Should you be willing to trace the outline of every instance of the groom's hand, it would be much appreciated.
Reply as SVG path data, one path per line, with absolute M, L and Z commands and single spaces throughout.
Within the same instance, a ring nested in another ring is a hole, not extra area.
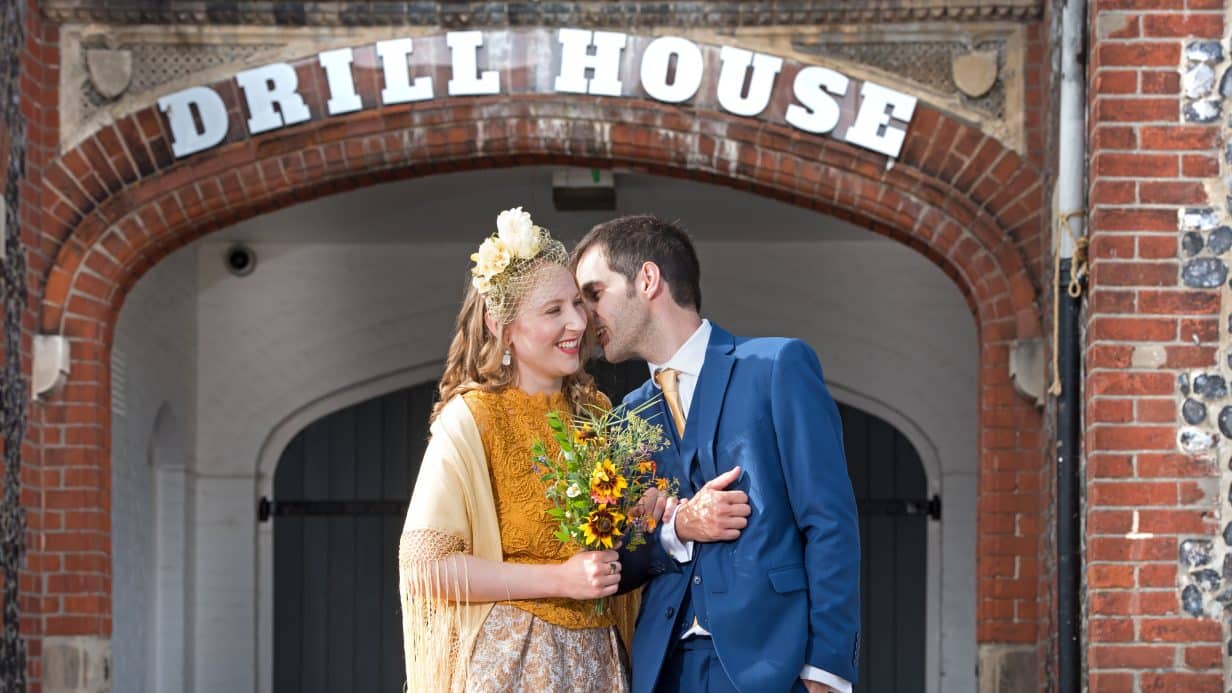
M 809 693 L 837 693 L 837 690 L 828 685 L 807 679 L 801 679 Z
M 741 467 L 735 467 L 705 484 L 693 497 L 679 506 L 675 514 L 675 529 L 678 538 L 683 541 L 714 542 L 736 540 L 747 525 L 751 510 L 747 494 L 738 490 L 729 491 L 724 490 L 740 477 Z
M 670 514 L 667 513 L 669 504 L 674 508 L 676 500 L 661 492 L 656 488 L 652 487 L 645 492 L 643 496 L 629 513 L 632 518 L 646 517 L 646 529 L 653 532 L 664 519 L 670 519 Z

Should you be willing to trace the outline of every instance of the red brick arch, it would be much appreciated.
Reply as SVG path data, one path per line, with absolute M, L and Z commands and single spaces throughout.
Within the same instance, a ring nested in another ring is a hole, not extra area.
M 420 107 L 361 112 L 236 142 L 177 162 L 172 160 L 162 118 L 152 107 L 100 131 L 54 163 L 48 177 L 54 191 L 48 212 L 58 223 L 61 246 L 48 278 L 40 324 L 44 332 L 61 333 L 72 315 L 89 315 L 77 297 L 111 303 L 111 294 L 81 286 L 82 268 L 111 284 L 106 290 L 125 289 L 163 255 L 202 235 L 276 208 L 375 183 L 451 171 L 548 163 L 606 167 L 617 166 L 731 186 L 837 216 L 899 240 L 925 254 L 955 280 L 983 329 L 1009 321 L 998 333 L 1018 339 L 1037 335 L 1039 318 L 1034 281 L 1028 266 L 1043 214 L 1043 195 L 1037 170 L 995 139 L 924 106 L 919 108 L 900 159 L 887 170 L 884 157 L 831 139 L 804 134 L 782 126 L 711 112 L 691 112 L 651 102 L 599 97 L 522 96 L 502 99 L 442 99 Z
M 1041 619 L 1037 605 L 1041 519 L 1047 515 L 1039 413 L 1012 390 L 1007 373 L 1011 340 L 1039 336 L 1040 316 L 1032 267 L 1037 265 L 1046 200 L 1037 169 L 994 138 L 922 104 L 918 108 L 901 157 L 887 169 L 885 157 L 768 122 L 638 100 L 560 95 L 520 95 L 497 98 L 438 99 L 420 104 L 363 111 L 230 142 L 179 162 L 172 158 L 164 120 L 152 106 L 100 130 L 50 165 L 45 210 L 54 229 L 44 240 L 55 260 L 47 275 L 39 319 L 42 332 L 64 334 L 73 339 L 73 379 L 46 404 L 48 431 L 61 421 L 95 422 L 78 440 L 44 440 L 43 466 L 62 464 L 95 470 L 102 487 L 87 495 L 98 510 L 97 541 L 30 552 L 35 560 L 44 554 L 109 553 L 109 349 L 115 322 L 129 288 L 161 258 L 195 239 L 261 213 L 375 183 L 443 172 L 538 164 L 620 167 L 737 187 L 845 219 L 908 244 L 937 263 L 962 290 L 977 321 L 981 342 L 981 428 L 979 641 L 1035 642 Z M 66 621 L 44 620 L 46 634 L 104 634 L 110 629 L 110 596 L 75 603 Z M 95 566 L 109 585 L 110 563 Z

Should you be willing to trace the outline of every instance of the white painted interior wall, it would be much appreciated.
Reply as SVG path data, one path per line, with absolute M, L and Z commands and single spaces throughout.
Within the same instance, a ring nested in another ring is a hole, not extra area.
M 174 254 L 155 266 L 130 292 L 117 322 L 112 355 L 112 480 L 113 637 L 111 643 L 115 690 L 135 692 L 177 690 L 185 677 L 188 617 L 186 599 L 188 551 L 191 543 L 185 535 L 190 506 L 185 495 L 195 440 L 197 370 L 197 276 L 192 250 Z
M 944 521 L 930 524 L 929 691 L 975 690 L 975 531 L 979 347 L 974 322 L 959 291 L 939 269 L 907 247 L 828 217 L 738 191 L 686 181 L 628 174 L 617 175 L 618 211 L 598 213 L 553 212 L 549 168 L 522 168 L 437 176 L 373 187 L 288 208 L 212 235 L 168 257 L 137 284 L 121 312 L 114 350 L 125 376 L 113 421 L 113 493 L 116 690 L 267 691 L 270 680 L 270 536 L 255 523 L 256 499 L 270 491 L 274 464 L 288 439 L 307 422 L 357 401 L 432 378 L 438 373 L 474 246 L 493 229 L 496 212 L 520 204 L 569 243 L 593 224 L 619 214 L 648 211 L 685 221 L 697 243 L 703 264 L 704 313 L 737 334 L 801 336 L 816 348 L 836 398 L 886 419 L 908 434 L 925 463 L 931 489 L 944 495 Z M 256 272 L 244 278 L 227 274 L 221 256 L 234 241 L 244 241 L 258 252 Z M 187 655 L 166 665 L 157 655 L 179 641 Z M 170 471 L 157 476 L 150 449 L 163 450 Z M 155 581 L 152 567 L 157 560 L 167 577 Z

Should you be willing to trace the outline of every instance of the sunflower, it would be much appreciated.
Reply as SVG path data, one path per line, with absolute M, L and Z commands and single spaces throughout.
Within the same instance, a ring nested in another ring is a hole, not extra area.
M 628 486 L 627 480 L 619 474 L 615 466 L 610 459 L 605 459 L 596 465 L 591 474 L 590 485 L 591 497 L 596 503 L 605 504 L 615 504 Z
M 622 532 L 626 517 L 614 509 L 602 505 L 589 514 L 586 521 L 581 526 L 585 541 L 585 545 L 597 548 L 601 546 L 607 549 L 612 549 L 615 540 Z

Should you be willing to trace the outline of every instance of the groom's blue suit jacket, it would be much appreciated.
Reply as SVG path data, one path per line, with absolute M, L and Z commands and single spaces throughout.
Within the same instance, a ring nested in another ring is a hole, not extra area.
M 859 543 L 856 507 L 844 457 L 839 412 L 825 386 L 819 362 L 813 350 L 800 340 L 736 337 L 714 325 L 681 442 L 657 454 L 660 470 L 680 480 L 682 496 L 690 495 L 690 468 L 698 464 L 706 481 L 738 465 L 744 472 L 733 486 L 748 493 L 753 514 L 738 540 L 694 545 L 693 561 L 682 565 L 665 556 L 657 542 L 625 555 L 623 590 L 647 580 L 632 649 L 633 692 L 648 693 L 654 689 L 676 631 L 672 628 L 687 590 L 700 575 L 713 645 L 728 676 L 741 691 L 789 691 L 806 663 L 855 683 L 859 652 Z M 649 380 L 624 399 L 633 408 L 660 393 Z M 662 403 L 642 414 L 670 426 L 671 418 Z

